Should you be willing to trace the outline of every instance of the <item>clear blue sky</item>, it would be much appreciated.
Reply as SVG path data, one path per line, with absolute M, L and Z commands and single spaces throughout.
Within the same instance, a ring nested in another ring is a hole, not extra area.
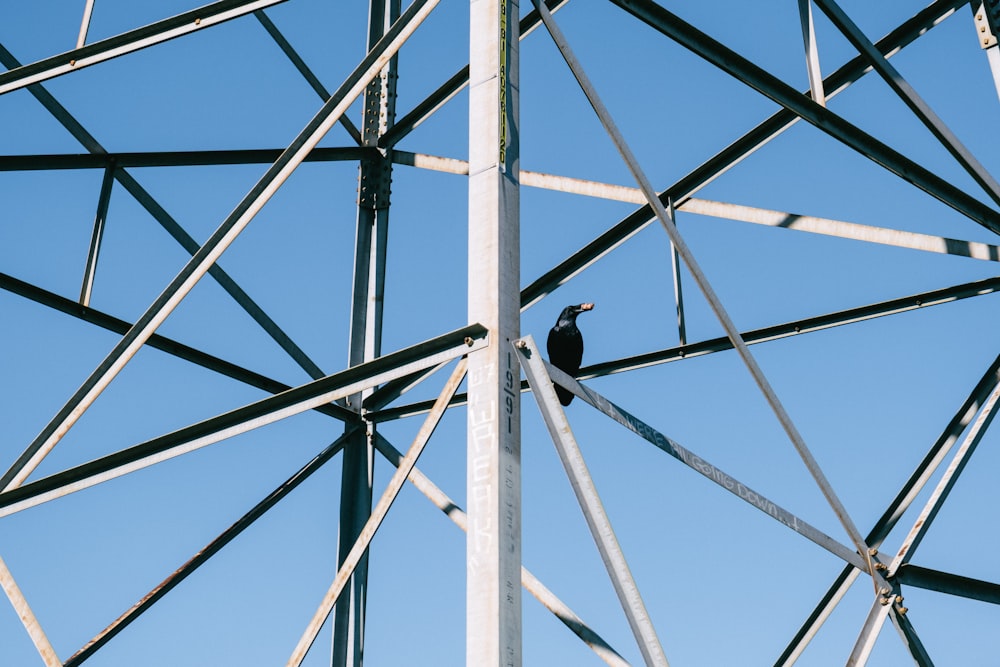
M 568 415 L 672 666 L 771 665 L 840 570 L 843 563 L 576 400 Z M 64 660 L 340 434 L 341 423 L 311 412 L 0 520 L 0 552 Z M 996 297 L 989 295 L 758 345 L 751 349 L 861 532 L 866 533 L 996 356 Z M 47 82 L 44 87 L 110 152 L 286 147 L 322 104 L 251 15 Z M 338 457 L 88 661 L 95 666 L 283 665 L 335 573 L 340 466 Z M 778 109 L 777 105 L 605 2 L 573 0 L 555 16 L 655 186 L 672 184 Z M 997 264 L 680 213 L 678 226 L 738 327 L 744 331 L 996 276 Z M 346 366 L 357 180 L 356 163 L 302 165 L 219 262 L 327 373 Z M 737 356 L 726 352 L 591 380 L 590 386 L 733 476 L 846 545 L 845 534 Z M 991 244 L 997 236 L 806 123 L 799 123 L 696 194 L 700 198 Z M 464 662 L 465 536 L 413 488 L 407 486 L 372 547 L 366 655 L 369 665 L 458 665 Z M 466 324 L 466 186 L 464 177 L 399 166 L 394 169 L 383 348 L 388 353 Z M 530 393 L 523 396 L 523 556 L 525 565 L 634 665 L 640 656 Z M 541 343 L 563 305 L 593 300 L 597 308 L 581 317 L 586 365 L 676 346 L 668 237 L 652 224 L 522 315 L 522 331 Z M 142 350 L 38 469 L 38 478 L 261 399 L 264 393 L 153 350 Z M 0 290 L 0 468 L 6 469 L 116 343 L 115 335 Z M 102 171 L 0 171 L 0 272 L 75 300 L 79 293 Z M 537 30 L 521 46 L 521 169 L 632 186 L 633 182 L 546 33 Z M 992 174 L 1000 174 L 997 92 L 966 6 L 892 59 L 895 66 Z M 139 317 L 185 263 L 187 255 L 120 185 L 114 186 L 92 307 L 129 321 Z M 997 531 L 999 439 L 989 432 L 912 562 L 988 581 L 1000 581 Z M 669 3 L 663 5 L 799 90 L 809 88 L 796 1 Z M 205 278 L 158 332 L 293 386 L 309 379 L 211 279 Z M 526 188 L 522 189 L 522 285 L 526 285 L 636 209 L 632 204 Z M 367 3 L 292 0 L 266 11 L 330 91 L 335 89 L 363 56 Z M 830 109 L 981 200 L 990 201 L 882 81 L 872 73 L 829 102 Z M 130 172 L 197 241 L 206 240 L 267 167 L 132 168 Z M 937 665 L 997 665 L 1000 613 L 995 606 L 907 587 L 909 615 Z M 445 0 L 400 52 L 398 114 L 404 114 L 468 62 L 468 3 Z M 0 43 L 24 64 L 66 51 L 75 45 L 83 0 L 0 1 Z M 86 152 L 24 89 L 0 96 L 0 156 Z M 602 663 L 528 594 L 524 595 L 524 665 L 553 667 Z M 823 666 L 844 663 L 871 603 L 871 586 L 859 580 L 797 664 Z M 465 507 L 465 411 L 448 413 L 418 466 Z M 397 146 L 401 150 L 467 159 L 468 96 L 463 91 Z M 199 2 L 97 0 L 90 43 L 196 7 Z M 925 0 L 843 1 L 841 6 L 873 41 L 921 9 Z M 10 605 L 0 601 L 0 667 L 42 664 Z M 688 273 L 682 278 L 690 343 L 723 335 Z M 824 75 L 856 54 L 817 10 L 817 32 Z M 879 667 L 909 664 L 902 642 L 887 624 L 869 663 Z M 378 427 L 398 449 L 407 449 L 423 419 L 414 416 Z M 304 665 L 329 665 L 329 632 L 325 629 Z M 911 510 L 884 545 L 893 553 L 916 515 Z M 401 401 L 434 397 L 446 371 Z M 347 132 L 336 126 L 320 145 L 351 146 Z M 380 494 L 393 469 L 379 458 L 374 493 Z

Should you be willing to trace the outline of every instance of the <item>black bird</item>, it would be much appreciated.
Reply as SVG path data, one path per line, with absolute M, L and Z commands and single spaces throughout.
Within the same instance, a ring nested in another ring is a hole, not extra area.
M 568 306 L 562 310 L 556 324 L 549 332 L 547 340 L 547 350 L 551 364 L 570 375 L 575 377 L 579 371 L 581 365 L 584 347 L 582 335 L 576 324 L 577 316 L 581 313 L 593 309 L 594 303 L 585 303 Z M 569 406 L 574 394 L 558 385 L 554 385 L 555 390 L 562 406 Z

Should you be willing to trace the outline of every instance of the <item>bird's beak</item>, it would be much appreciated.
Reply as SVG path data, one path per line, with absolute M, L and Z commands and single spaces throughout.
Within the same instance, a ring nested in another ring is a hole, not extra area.
M 581 311 L 588 311 L 593 309 L 595 304 L 591 303 L 584 303 L 579 305 L 579 307 Z

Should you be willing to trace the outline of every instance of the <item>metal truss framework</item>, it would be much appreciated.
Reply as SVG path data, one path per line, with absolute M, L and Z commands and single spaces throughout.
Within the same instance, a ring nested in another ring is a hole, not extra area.
M 83 154 L 0 155 L 0 171 L 102 170 L 104 175 L 78 300 L 0 272 L 0 289 L 122 336 L 116 346 L 0 478 L 0 519 L 131 473 L 309 410 L 342 422 L 344 433 L 72 655 L 60 659 L 5 562 L 0 558 L 0 582 L 45 665 L 81 665 L 337 454 L 343 459 L 337 575 L 286 662 L 299 666 L 333 614 L 333 665 L 363 664 L 368 547 L 407 479 L 467 534 L 467 665 L 521 665 L 522 620 L 518 582 L 608 665 L 627 665 L 626 659 L 520 563 L 520 394 L 533 392 L 646 665 L 666 665 L 671 645 L 662 645 L 552 384 L 564 386 L 597 411 L 843 562 L 843 571 L 774 664 L 793 664 L 858 577 L 871 579 L 875 594 L 847 664 L 865 664 L 886 619 L 891 619 L 917 665 L 933 664 L 902 602 L 905 585 L 1000 604 L 1000 585 L 910 563 L 993 418 L 1000 393 L 1000 357 L 992 363 L 871 530 L 862 535 L 748 346 L 994 293 L 1000 278 L 990 278 L 747 331 L 738 330 L 676 226 L 676 213 L 682 212 L 991 262 L 1000 262 L 999 246 L 694 198 L 695 194 L 801 119 L 993 233 L 1000 233 L 1000 185 L 891 64 L 889 58 L 968 4 L 967 0 L 937 0 L 874 43 L 833 0 L 799 0 L 809 91 L 799 91 L 651 0 L 610 0 L 628 14 L 780 105 L 780 110 L 666 189 L 654 188 L 551 15 L 565 0 L 536 1 L 522 19 L 516 1 L 473 1 L 470 63 L 396 120 L 396 55 L 439 0 L 372 0 L 366 54 L 337 89 L 330 93 L 264 10 L 285 0 L 225 0 L 87 45 L 93 1 L 87 3 L 76 49 L 24 65 L 0 43 L 0 95 L 24 88 L 82 145 Z M 45 82 L 157 44 L 248 15 L 256 19 L 321 99 L 318 112 L 286 148 L 174 152 L 108 152 L 44 86 Z M 216 262 L 296 168 L 307 161 L 353 161 L 361 165 L 348 367 L 331 373 L 320 368 Z M 735 348 L 843 528 L 847 543 L 831 537 L 597 393 L 580 381 L 698 357 Z M 670 237 L 679 346 L 589 365 L 575 379 L 546 364 L 531 336 L 521 337 L 519 315 L 619 247 L 656 219 Z M 464 175 L 469 181 L 469 325 L 404 349 L 382 353 L 382 315 L 391 175 L 397 165 Z M 272 395 L 263 399 L 42 478 L 32 474 L 144 345 Z M 627 187 L 520 169 L 518 42 L 537 29 L 552 38 L 639 186 Z M 118 183 L 191 256 L 185 267 L 140 317 L 130 322 L 90 306 L 113 184 Z M 155 332 L 206 273 L 313 379 L 294 387 Z M 522 288 L 518 236 L 521 185 L 636 204 L 640 208 Z M 196 242 L 129 170 L 149 166 L 266 164 L 267 171 L 204 243 Z M 870 72 L 881 78 L 981 190 L 973 195 L 832 111 L 827 102 Z M 415 465 L 447 409 L 468 405 L 468 515 Z M 468 159 L 400 151 L 393 147 L 469 85 L 470 145 Z M 727 334 L 723 337 L 689 341 L 680 281 L 682 262 Z M 823 79 L 812 5 L 834 24 L 859 54 Z M 936 474 L 938 481 L 895 555 L 883 558 L 882 544 Z M 428 415 L 405 455 L 377 430 L 380 424 L 419 414 Z M 450 364 L 456 364 L 436 400 L 400 403 L 402 394 Z M 376 450 L 396 469 L 385 491 L 373 505 L 373 470 Z M 318 143 L 339 122 L 356 145 L 319 148 Z M 982 42 L 997 81 L 999 48 L 995 37 Z M 364 110 L 360 129 L 344 115 L 357 99 Z M 971 3 L 977 26 L 988 8 Z M 468 374 L 468 394 L 457 391 Z

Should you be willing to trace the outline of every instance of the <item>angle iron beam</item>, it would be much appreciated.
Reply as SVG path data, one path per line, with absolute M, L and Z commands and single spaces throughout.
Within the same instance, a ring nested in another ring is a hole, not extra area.
M 84 662 L 196 570 L 243 532 L 247 528 L 318 470 L 344 448 L 352 431 L 350 430 L 325 448 L 311 460 L 193 556 L 82 647 L 64 663 L 62 667 L 77 667 Z
M 388 482 L 382 495 L 345 556 L 339 563 L 335 578 L 305 630 L 287 663 L 287 667 L 298 667 L 306 655 L 341 594 L 351 579 L 355 570 L 364 560 L 372 540 L 402 489 L 408 477 L 448 408 L 449 401 L 465 377 L 468 364 L 467 358 L 463 357 L 459 361 L 414 439 L 407 453 L 402 459 Z M 359 657 L 356 664 L 361 662 Z
M 275 394 L 288 390 L 291 386 L 209 354 L 159 334 L 153 334 L 145 345 L 270 393 Z M 4 290 L 123 336 L 133 325 L 126 321 L 90 307 L 85 307 L 77 302 L 4 274 L 0 272 L 0 289 Z M 327 404 L 314 409 L 319 412 L 346 422 L 356 422 L 360 417 L 354 412 L 335 404 Z
M 904 156 L 843 118 L 802 94 L 781 80 L 691 25 L 651 0 L 610 0 L 616 5 L 686 48 L 790 111 L 817 128 L 991 231 L 1000 234 L 1000 213 L 986 205 L 914 161 Z
M 846 663 L 847 667 L 862 667 L 866 665 L 878 637 L 890 612 L 890 605 L 883 605 L 877 601 L 873 601 L 865 621 Z
M 94 0 L 86 0 L 86 2 L 76 45 L 77 50 L 86 44 L 86 38 L 89 31 L 92 15 L 94 3 Z
M 994 604 L 1000 604 L 1000 584 L 990 582 L 914 565 L 910 563 L 905 563 L 899 567 L 895 576 L 896 580 L 903 584 L 952 595 Z
M 995 245 L 830 219 L 714 201 L 692 198 L 687 199 L 681 210 L 690 213 L 790 230 L 799 231 L 929 252 L 961 256 L 988 261 L 1000 261 L 1000 247 Z
M 823 330 L 833 327 L 947 303 L 963 299 L 990 294 L 1000 291 L 1000 276 L 917 294 L 785 323 L 748 331 L 742 335 L 747 344 L 767 342 L 791 336 Z M 643 368 L 650 366 L 732 349 L 732 343 L 727 337 L 718 337 L 682 346 L 670 348 L 591 365 L 581 368 L 578 378 L 586 379 Z
M 0 171 L 23 171 L 106 168 L 112 161 L 120 168 L 239 165 L 246 164 L 270 164 L 277 160 L 283 149 L 243 149 L 233 150 L 168 151 L 148 152 L 113 153 L 18 155 L 0 156 Z M 362 147 L 315 147 L 303 161 L 308 162 L 351 161 L 381 157 L 377 149 Z
M 926 648 L 920 640 L 913 625 L 906 614 L 900 611 L 893 606 L 890 610 L 889 616 L 897 630 L 904 644 L 909 651 L 911 656 L 918 667 L 934 667 L 934 664 Z
M 600 658 L 613 667 L 628 667 L 628 663 L 612 647 L 536 577 L 522 565 L 521 572 L 521 585 L 550 611 L 570 630 L 589 646 Z M 458 527 L 464 532 L 468 532 L 468 518 L 465 512 L 421 471 L 415 467 L 409 473 L 408 480 L 454 523 Z M 375 447 L 389 462 L 398 467 L 404 455 L 379 433 L 375 433 Z
M 220 0 L 208 5 L 69 51 L 0 74 L 0 95 L 21 88 L 62 75 L 206 28 L 282 2 L 287 0 Z
M 13 576 L 3 559 L 0 557 L 0 586 L 13 607 L 46 667 L 61 667 L 62 663 L 59 659 L 50 641 L 41 626 Z
M 560 405 L 543 359 L 531 336 L 513 343 L 545 423 L 589 528 L 646 665 L 650 667 L 667 667 L 668 663 L 661 644 L 635 581 L 572 430 L 565 412 Z
M 249 223 L 356 98 L 435 6 L 439 0 L 416 0 L 348 77 L 334 95 L 321 109 L 205 243 L 112 351 L 29 446 L 0 480 L 0 489 L 9 490 L 20 485 L 42 461 L 162 322 L 194 286 Z
M 393 379 L 485 347 L 488 342 L 486 329 L 477 323 L 306 384 L 89 462 L 24 485 L 0 494 L 0 518 L 171 458 L 303 412 Z
M 787 109 L 781 109 L 660 194 L 662 202 L 672 198 L 676 207 L 681 207 L 686 199 L 798 121 L 798 116 Z M 522 309 L 528 308 L 630 238 L 655 218 L 649 205 L 644 205 L 537 279 L 522 290 Z M 888 56 L 896 52 L 933 28 L 958 8 L 966 4 L 967 0 L 938 0 L 902 24 L 877 43 L 878 50 Z M 823 81 L 829 99 L 860 78 L 867 71 L 867 63 L 858 55 Z
M 734 495 L 858 569 L 867 573 L 868 566 L 858 553 L 833 539 L 764 496 L 758 493 L 610 401 L 600 394 L 543 360 L 544 366 L 552 381 L 567 389 L 596 409 L 674 458 Z

